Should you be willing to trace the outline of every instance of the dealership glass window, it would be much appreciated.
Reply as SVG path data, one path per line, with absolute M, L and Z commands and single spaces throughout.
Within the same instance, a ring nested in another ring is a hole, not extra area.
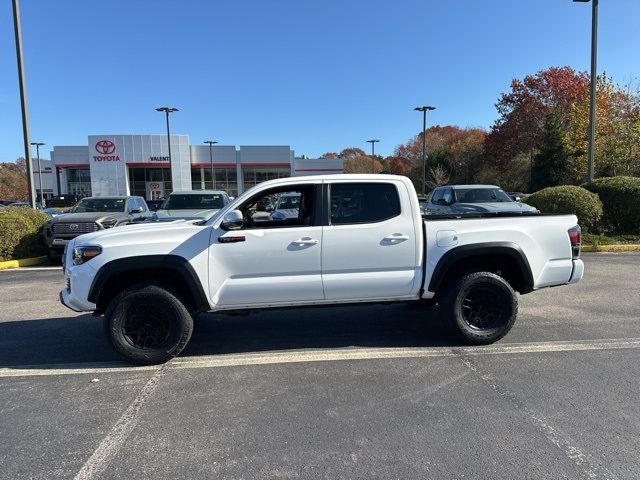
M 129 186 L 131 195 L 141 196 L 147 200 L 147 184 L 150 182 L 158 182 L 163 183 L 164 189 L 164 195 L 167 196 L 172 190 L 171 177 L 169 168 L 156 168 L 134 167 L 129 167 L 128 171 L 129 175 Z
M 210 167 L 202 167 L 201 169 L 192 169 L 192 181 L 194 189 L 201 189 L 202 186 L 195 187 L 196 183 L 200 184 L 203 183 L 205 189 L 223 190 L 230 196 L 237 197 L 237 176 L 235 167 L 214 167 L 213 177 L 215 182 L 212 180 L 211 169 Z M 196 182 L 196 178 L 201 179 L 201 181 Z M 198 174 L 194 174 L 197 170 Z
M 202 169 L 200 168 L 192 168 L 191 171 L 192 189 L 195 190 L 201 190 L 202 188 Z
M 75 169 L 66 169 L 67 185 L 67 192 L 82 197 L 91 196 L 91 188 L 90 169 Z
M 291 173 L 290 167 L 286 166 L 287 167 L 243 167 L 244 187 L 244 191 L 264 181 L 278 178 L 289 177 Z

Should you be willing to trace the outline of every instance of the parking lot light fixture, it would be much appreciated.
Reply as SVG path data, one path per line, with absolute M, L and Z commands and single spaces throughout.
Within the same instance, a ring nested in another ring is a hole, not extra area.
M 596 98 L 597 68 L 597 44 L 598 10 L 598 0 L 572 0 L 577 3 L 585 3 L 592 2 L 592 18 L 591 41 L 591 62 L 590 85 L 590 104 L 589 125 L 587 181 L 591 183 L 594 177 L 595 135 L 596 113 Z
M 169 114 L 175 112 L 180 111 L 176 108 L 172 107 L 158 107 L 155 111 L 161 112 L 165 112 L 166 116 L 166 121 L 167 139 L 168 145 L 169 167 L 169 171 L 172 183 L 172 188 L 173 190 L 173 185 L 172 166 L 171 162 L 172 158 L 171 154 L 170 133 Z
M 213 164 L 212 147 L 213 145 L 219 143 L 216 141 L 207 140 L 202 142 L 209 145 L 209 150 L 210 164 L 212 180 L 213 189 L 215 190 L 216 185 L 215 183 L 214 168 Z
M 375 173 L 375 143 L 379 142 L 381 140 L 375 139 L 371 139 L 366 142 L 371 144 L 372 167 L 372 173 Z
M 32 146 L 36 146 L 36 150 L 37 154 L 36 154 L 38 170 L 39 185 L 40 195 L 40 202 L 43 208 L 46 206 L 44 197 L 42 181 L 42 173 L 41 164 L 40 160 L 39 147 L 45 145 L 45 143 L 39 142 L 32 142 L 30 143 Z
M 435 110 L 435 107 L 431 106 L 419 106 L 414 108 L 415 111 L 419 111 L 423 112 L 423 117 L 422 140 L 422 173 L 421 192 L 423 196 L 425 194 L 426 172 L 426 121 L 427 111 Z

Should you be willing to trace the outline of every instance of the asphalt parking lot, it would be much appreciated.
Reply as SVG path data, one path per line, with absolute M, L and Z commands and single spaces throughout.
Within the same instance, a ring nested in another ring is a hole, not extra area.
M 584 478 L 637 479 L 640 474 L 640 385 L 637 374 L 640 357 L 640 254 L 584 254 L 586 277 L 579 285 L 540 291 L 520 298 L 520 316 L 511 334 L 494 346 L 475 348 L 457 346 L 441 331 L 436 312 L 405 305 L 290 310 L 239 316 L 207 314 L 198 320 L 191 343 L 181 357 L 162 367 L 131 367 L 118 361 L 103 337 L 101 318 L 75 314 L 57 303 L 57 292 L 64 287 L 60 270 L 2 271 L 0 275 L 0 479 L 215 478 L 385 478 L 462 479 Z

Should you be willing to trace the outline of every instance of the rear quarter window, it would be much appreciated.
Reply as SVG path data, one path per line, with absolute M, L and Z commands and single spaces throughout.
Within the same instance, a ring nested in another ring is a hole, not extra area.
M 336 183 L 330 185 L 330 220 L 333 225 L 361 223 L 369 223 L 380 222 L 398 216 L 401 212 L 399 195 L 396 186 L 390 183 Z

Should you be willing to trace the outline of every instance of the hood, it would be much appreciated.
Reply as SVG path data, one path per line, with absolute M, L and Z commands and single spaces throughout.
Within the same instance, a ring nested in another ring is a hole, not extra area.
M 100 222 L 109 219 L 117 219 L 119 220 L 128 218 L 128 215 L 123 212 L 87 212 L 83 213 L 68 213 L 55 216 L 51 221 L 55 223 L 72 223 L 95 222 Z
M 206 218 L 210 218 L 214 214 L 220 210 L 218 209 L 188 209 L 170 210 L 166 210 L 158 209 L 155 213 L 158 218 L 165 218 L 169 217 L 182 218 L 199 218 L 203 219 Z
M 537 211 L 534 207 L 518 202 L 488 202 L 484 203 L 456 203 L 453 207 L 456 212 L 533 212 Z
M 176 220 L 172 222 L 163 222 L 130 224 L 114 228 L 107 229 L 81 235 L 76 242 L 76 244 L 97 244 L 105 246 L 118 245 L 127 245 L 130 243 L 137 243 L 146 241 L 151 242 L 156 242 L 176 237 L 186 236 L 195 229 L 201 229 L 204 227 L 194 225 L 193 221 Z

